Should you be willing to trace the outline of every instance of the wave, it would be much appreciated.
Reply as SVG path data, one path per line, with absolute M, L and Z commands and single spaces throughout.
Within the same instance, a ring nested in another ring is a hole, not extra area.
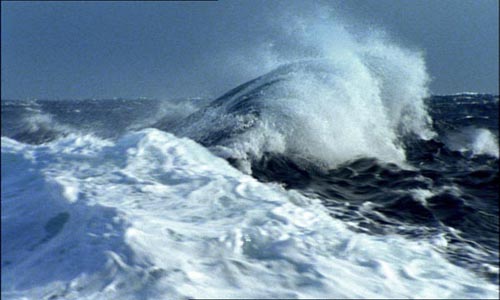
M 425 139 L 432 138 L 431 120 L 427 113 L 423 100 L 427 93 L 425 71 L 417 69 L 423 67 L 416 58 L 403 51 L 392 49 L 393 55 L 372 49 L 352 56 L 348 59 L 320 59 L 299 61 L 282 66 L 271 72 L 235 88 L 214 101 L 206 108 L 196 112 L 177 125 L 173 130 L 176 135 L 189 137 L 207 146 L 218 155 L 235 161 L 245 172 L 251 172 L 251 163 L 260 159 L 264 153 L 283 154 L 299 164 L 309 164 L 325 169 L 330 169 L 343 162 L 364 157 L 372 157 L 388 162 L 403 164 L 406 158 L 401 139 L 406 135 L 413 134 Z
M 375 34 L 360 39 L 341 26 L 321 19 L 317 22 L 285 22 L 291 34 L 272 57 L 260 56 L 254 62 L 261 75 L 215 99 L 135 100 L 36 101 L 23 104 L 2 104 L 2 296 L 13 299 L 87 298 L 92 299 L 182 299 L 198 297 L 297 298 L 324 297 L 399 297 L 485 298 L 498 296 L 498 217 L 498 150 L 494 133 L 499 121 L 491 114 L 499 96 L 483 95 L 444 96 L 430 99 L 424 59 L 420 52 L 405 49 Z M 261 69 L 262 60 L 274 68 Z
M 92 99 L 82 100 L 38 100 L 34 101 L 14 100 L 2 101 L 2 135 L 28 144 L 40 144 L 63 138 L 71 133 L 92 134 L 106 138 L 118 138 L 127 132 L 150 127 L 154 123 L 159 122 L 164 129 L 168 130 L 177 122 L 205 105 L 207 100 L 200 98 L 189 98 L 185 99 L 169 99 L 165 100 L 147 99 L 106 99 L 96 100 Z
M 43 111 L 41 107 L 35 103 L 28 104 L 25 104 L 24 110 L 21 116 L 16 120 L 12 122 L 6 121 L 6 126 L 2 126 L 2 135 L 10 136 L 14 139 L 19 141 L 39 144 L 57 139 L 66 135 L 75 130 L 74 128 L 68 125 L 57 121 L 52 114 Z M 8 131 L 5 127 L 9 127 Z
M 472 155 L 487 155 L 498 158 L 499 154 L 498 138 L 490 130 L 483 128 L 477 128 L 470 126 L 472 127 L 466 127 L 456 131 L 449 132 L 444 139 L 446 144 L 451 150 L 469 153 Z
M 206 108 L 195 113 L 172 129 L 175 134 L 192 138 L 208 147 L 219 156 L 229 159 L 247 173 L 251 173 L 251 165 L 266 153 L 281 154 L 301 165 L 309 165 L 322 169 L 330 169 L 346 161 L 367 157 L 405 165 L 405 151 L 402 140 L 409 135 L 416 135 L 426 140 L 433 137 L 432 121 L 427 112 L 424 99 L 429 96 L 428 87 L 429 80 L 422 52 L 406 49 L 391 41 L 383 32 L 372 29 L 361 33 L 344 24 L 329 10 L 321 11 L 318 6 L 313 12 L 287 16 L 277 21 L 276 35 L 255 53 L 247 53 L 254 70 L 269 70 L 265 74 L 237 87 L 215 100 Z M 243 65 L 241 73 L 248 71 Z
M 261 183 L 231 167 L 227 162 L 215 156 L 195 142 L 153 129 L 126 134 L 115 142 L 87 135 L 73 135 L 41 145 L 28 145 L 2 137 L 2 246 L 2 296 L 13 299 L 72 298 L 100 298 L 143 299 L 205 297 L 271 297 L 282 298 L 333 297 L 428 297 L 473 298 L 496 297 L 498 287 L 449 262 L 427 241 L 413 241 L 394 235 L 380 237 L 352 232 L 342 221 L 331 218 L 328 211 L 317 200 L 307 198 L 294 191 L 287 191 L 278 185 Z

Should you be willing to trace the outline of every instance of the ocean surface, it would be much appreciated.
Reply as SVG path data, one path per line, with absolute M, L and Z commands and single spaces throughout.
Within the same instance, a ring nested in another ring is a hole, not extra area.
M 218 298 L 499 298 L 499 166 L 498 162 L 499 96 L 482 94 L 429 95 L 415 90 L 408 75 L 389 72 L 387 64 L 373 60 L 368 74 L 332 61 L 305 61 L 286 65 L 240 86 L 215 99 L 171 99 L 1 100 L 1 239 L 2 299 L 163 299 Z

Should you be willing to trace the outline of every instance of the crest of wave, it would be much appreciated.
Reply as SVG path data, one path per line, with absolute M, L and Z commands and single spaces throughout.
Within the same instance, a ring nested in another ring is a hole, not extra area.
M 431 138 L 434 134 L 430 129 L 431 120 L 426 111 L 423 99 L 428 96 L 428 78 L 423 57 L 420 52 L 405 49 L 390 41 L 382 33 L 372 31 L 362 36 L 351 33 L 344 25 L 333 22 L 328 18 L 300 19 L 289 19 L 284 28 L 284 37 L 278 38 L 257 54 L 258 58 L 254 68 L 267 69 L 278 66 L 272 71 L 238 87 L 217 99 L 207 108 L 198 112 L 176 129 L 177 134 L 190 137 L 210 147 L 219 156 L 235 159 L 243 170 L 251 173 L 251 161 L 258 159 L 266 152 L 282 154 L 298 162 L 306 162 L 324 168 L 331 168 L 343 162 L 361 157 L 374 157 L 384 161 L 404 164 L 405 153 L 400 140 L 403 136 L 413 133 L 425 139 Z

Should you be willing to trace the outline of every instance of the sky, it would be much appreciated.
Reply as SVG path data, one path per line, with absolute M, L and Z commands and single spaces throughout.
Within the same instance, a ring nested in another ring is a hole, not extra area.
M 309 19 L 319 11 L 328 11 L 335 18 L 358 31 L 382 30 L 400 46 L 422 52 L 431 78 L 430 91 L 434 94 L 448 94 L 468 91 L 499 94 L 499 0 L 360 0 L 338 1 L 221 1 L 208 2 L 119 2 L 66 1 L 56 2 L 1 2 L 1 99 L 47 99 L 130 98 L 146 97 L 150 98 L 213 97 L 268 71 L 266 45 L 280 45 L 284 48 L 289 47 L 282 31 L 292 15 L 307 15 Z

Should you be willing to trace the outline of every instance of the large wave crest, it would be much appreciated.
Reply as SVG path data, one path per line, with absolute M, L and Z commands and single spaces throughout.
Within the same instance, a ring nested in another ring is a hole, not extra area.
M 234 160 L 244 171 L 251 172 L 251 162 L 259 159 L 266 153 L 284 155 L 298 163 L 304 163 L 328 169 L 341 163 L 361 157 L 374 157 L 384 161 L 404 164 L 405 154 L 401 138 L 409 134 L 415 134 L 424 139 L 432 138 L 431 120 L 426 111 L 423 99 L 428 96 L 428 79 L 423 58 L 419 53 L 404 49 L 383 40 L 371 39 L 359 43 L 353 37 L 351 43 L 344 43 L 337 54 L 325 50 L 316 53 L 313 58 L 298 59 L 285 64 L 266 74 L 237 87 L 214 101 L 207 107 L 193 114 L 178 125 L 174 130 L 177 135 L 190 137 L 207 146 L 220 156 Z

